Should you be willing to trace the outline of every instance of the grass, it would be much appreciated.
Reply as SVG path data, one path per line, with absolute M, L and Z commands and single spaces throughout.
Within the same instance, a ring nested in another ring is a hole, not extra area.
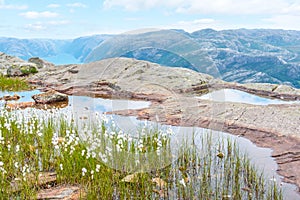
M 3 91 L 21 91 L 34 89 L 29 85 L 25 79 L 14 77 L 8 77 L 0 74 L 0 90 Z
M 0 110 L 0 199 L 33 199 L 37 197 L 38 191 L 44 187 L 36 184 L 40 172 L 57 172 L 57 179 L 55 184 L 60 185 L 64 184 L 81 185 L 86 193 L 84 199 L 282 199 L 282 194 L 276 184 L 269 183 L 251 164 L 247 156 L 240 153 L 235 142 L 225 138 L 213 139 L 209 133 L 199 137 L 195 134 L 183 141 L 174 150 L 172 130 L 148 126 L 141 126 L 136 136 L 119 130 L 114 123 L 106 116 L 97 114 L 94 120 L 76 120 L 71 113 L 56 110 L 46 111 L 30 110 L 9 112 L 5 110 Z M 18 189 L 11 186 L 17 183 Z

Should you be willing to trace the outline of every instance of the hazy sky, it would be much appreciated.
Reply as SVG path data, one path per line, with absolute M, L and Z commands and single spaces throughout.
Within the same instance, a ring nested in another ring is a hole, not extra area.
M 189 32 L 205 28 L 222 29 L 251 28 L 270 28 L 300 30 L 300 0 L 86 0 L 88 1 L 79 0 L 75 1 L 65 0 L 0 0 L 0 36 L 26 38 L 72 38 L 80 36 L 105 33 L 120 33 L 136 29 L 149 28 L 170 28 L 183 29 Z

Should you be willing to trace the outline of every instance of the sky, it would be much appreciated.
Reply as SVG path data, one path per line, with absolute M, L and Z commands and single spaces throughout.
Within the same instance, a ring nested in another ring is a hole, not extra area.
M 192 32 L 198 30 L 206 28 L 212 28 L 217 30 L 247 28 L 268 28 L 277 29 L 300 30 L 300 0 L 87 0 L 89 1 L 77 0 L 73 1 L 65 0 L 0 0 L 0 37 L 35 38 L 45 38 L 68 39 L 84 36 L 98 34 L 117 34 L 140 29 L 183 29 L 188 32 Z

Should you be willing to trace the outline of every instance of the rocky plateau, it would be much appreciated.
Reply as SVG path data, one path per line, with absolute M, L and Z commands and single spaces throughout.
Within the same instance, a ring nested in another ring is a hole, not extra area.
M 241 103 L 220 102 L 207 100 L 202 100 L 194 97 L 215 90 L 227 88 L 239 90 L 265 97 L 286 100 L 300 100 L 300 90 L 290 86 L 271 84 L 250 83 L 246 84 L 232 83 L 216 79 L 209 75 L 196 72 L 189 69 L 164 67 L 153 63 L 127 58 L 112 58 L 86 64 L 75 64 L 56 66 L 50 66 L 39 69 L 38 73 L 27 77 L 28 81 L 42 89 L 52 90 L 69 95 L 85 95 L 94 97 L 131 99 L 152 101 L 150 107 L 142 109 L 114 111 L 115 114 L 136 116 L 140 119 L 145 119 L 165 124 L 202 127 L 226 132 L 248 138 L 259 146 L 273 149 L 272 155 L 278 164 L 278 173 L 282 175 L 285 181 L 300 186 L 300 135 L 300 103 L 261 106 Z

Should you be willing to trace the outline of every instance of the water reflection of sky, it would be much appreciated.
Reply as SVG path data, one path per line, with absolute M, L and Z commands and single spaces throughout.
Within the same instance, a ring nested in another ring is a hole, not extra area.
M 271 99 L 265 98 L 251 94 L 242 91 L 231 89 L 221 89 L 223 90 L 214 91 L 208 94 L 198 97 L 197 98 L 210 100 L 222 102 L 234 102 L 251 104 L 258 105 L 280 104 L 300 103 L 298 102 L 300 101 L 285 101 L 277 99 Z
M 69 96 L 69 101 L 68 108 L 73 110 L 75 112 L 87 111 L 87 110 L 91 111 L 96 112 L 96 111 L 101 113 L 104 112 L 120 110 L 129 109 L 136 109 L 148 107 L 150 104 L 150 102 L 143 101 L 121 100 L 114 100 L 98 98 L 95 98 L 83 96 Z M 31 102 L 35 101 L 32 98 L 33 95 L 41 93 L 39 90 L 31 90 L 33 91 L 15 92 L 11 92 L 7 91 L 3 92 L 0 91 L 0 97 L 3 97 L 5 95 L 11 95 L 17 94 L 21 97 L 19 100 L 10 102 Z
M 136 109 L 148 107 L 150 104 L 150 102 L 143 101 L 123 100 L 116 100 L 97 98 L 88 97 L 80 96 L 70 96 L 69 101 L 69 106 L 75 110 L 83 110 L 81 109 L 87 110 L 100 112 L 104 112 L 120 110 L 131 109 Z
M 33 102 L 34 100 L 32 98 L 33 95 L 41 93 L 39 90 L 34 90 L 30 91 L 16 92 L 5 91 L 5 92 L 0 91 L 0 97 L 3 97 L 5 95 L 11 95 L 11 96 L 15 94 L 18 94 L 21 98 L 17 101 L 12 101 L 15 102 Z

